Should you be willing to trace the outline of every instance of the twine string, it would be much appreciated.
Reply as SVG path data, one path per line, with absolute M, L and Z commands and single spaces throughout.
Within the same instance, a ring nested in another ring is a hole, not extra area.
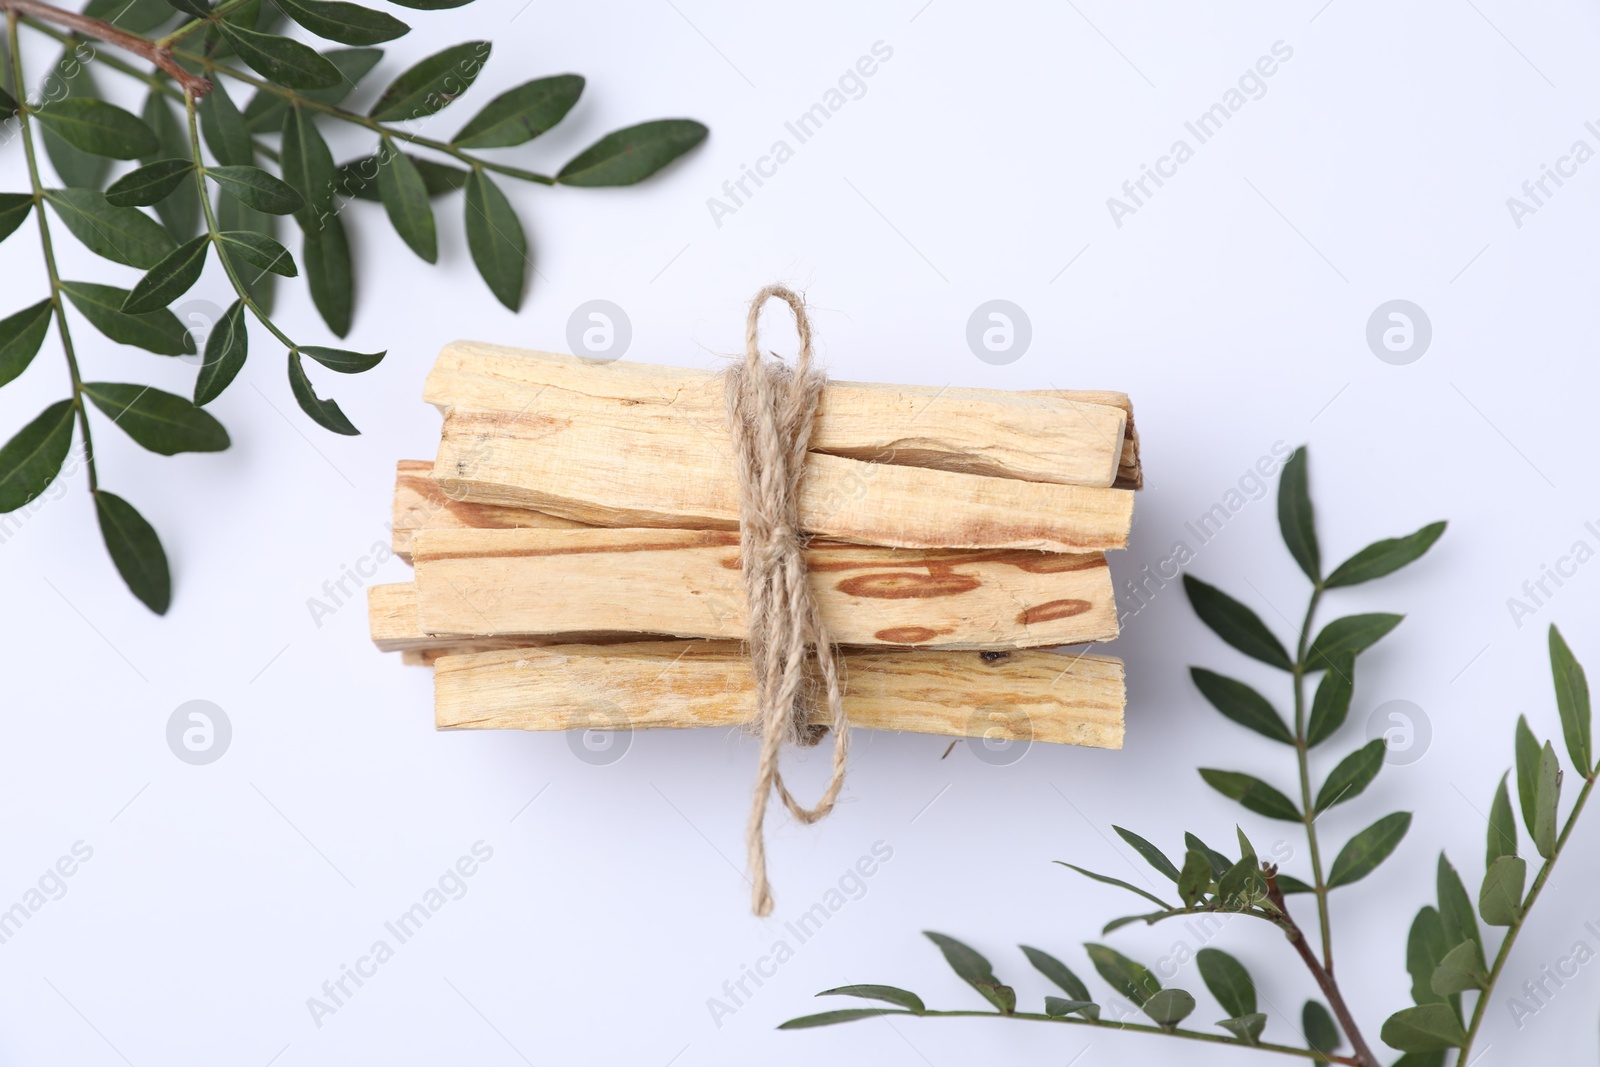
M 827 376 L 813 367 L 811 328 L 802 298 L 784 286 L 769 285 L 750 302 L 745 331 L 745 359 L 726 373 L 727 418 L 734 445 L 739 497 L 741 566 L 749 612 L 748 650 L 756 680 L 756 706 L 753 725 L 761 737 L 760 763 L 746 832 L 754 913 L 770 915 L 774 903 L 766 870 L 764 824 L 770 795 L 775 791 L 789 812 L 802 823 L 814 823 L 830 813 L 844 784 L 849 738 L 836 656 L 807 581 L 798 503 L 810 432 Z M 812 746 L 821 740 L 829 726 L 810 722 L 815 686 L 807 664 L 814 659 L 835 738 L 830 782 L 813 807 L 802 806 L 786 787 L 778 763 L 784 743 Z M 773 297 L 785 301 L 793 313 L 800 349 L 792 368 L 775 355 L 763 357 L 759 345 L 760 311 Z

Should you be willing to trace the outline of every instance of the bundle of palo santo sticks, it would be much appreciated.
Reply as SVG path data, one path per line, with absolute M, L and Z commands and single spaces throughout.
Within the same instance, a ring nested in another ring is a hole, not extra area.
M 732 442 L 725 421 L 723 378 L 713 372 L 584 359 L 459 341 L 443 349 L 423 394 L 445 417 L 436 460 L 399 462 L 394 504 L 393 549 L 414 564 L 414 581 L 371 588 L 370 629 L 377 646 L 434 669 L 436 722 L 440 728 L 566 729 L 731 726 L 750 720 L 755 682 L 739 643 L 746 626 Z M 829 382 L 813 426 L 800 503 L 809 577 L 822 617 L 844 653 L 845 707 L 852 726 L 1120 748 L 1124 694 L 1123 665 L 1113 658 L 1037 650 L 1104 641 L 1117 634 L 1117 612 L 1105 551 L 1125 547 L 1141 465 L 1128 397 L 1112 392 L 1021 392 Z

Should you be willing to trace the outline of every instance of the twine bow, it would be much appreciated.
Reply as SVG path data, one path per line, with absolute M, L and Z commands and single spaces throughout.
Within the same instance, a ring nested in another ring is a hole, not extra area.
M 791 814 L 802 823 L 814 823 L 831 812 L 844 782 L 849 737 L 835 653 L 807 582 L 799 513 L 800 487 L 814 415 L 827 378 L 812 366 L 811 330 L 803 300 L 786 287 L 771 285 L 757 293 L 747 314 L 744 362 L 726 372 L 727 418 L 736 453 L 740 513 L 741 563 L 748 605 L 748 648 L 756 680 L 757 704 L 753 723 L 761 736 L 761 755 L 747 831 L 747 852 L 752 884 L 752 908 L 757 915 L 769 915 L 774 905 L 766 871 L 764 824 L 770 794 L 775 790 Z M 814 807 L 804 808 L 786 788 L 778 763 L 782 744 L 816 745 L 829 727 L 810 723 L 812 686 L 806 663 L 814 655 L 835 735 L 831 779 Z M 759 316 L 769 298 L 783 299 L 793 312 L 800 350 L 792 368 L 775 355 L 764 359 L 759 347 Z

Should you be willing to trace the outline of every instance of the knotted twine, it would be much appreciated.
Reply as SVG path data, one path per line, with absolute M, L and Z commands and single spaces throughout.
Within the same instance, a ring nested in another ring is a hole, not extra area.
M 726 373 L 726 415 L 734 446 L 738 482 L 741 564 L 748 607 L 748 652 L 756 678 L 756 707 L 752 725 L 761 737 L 760 763 L 746 832 L 754 913 L 769 915 L 774 905 L 766 870 L 764 824 L 769 798 L 775 790 L 791 814 L 803 824 L 815 823 L 831 812 L 843 785 L 849 742 L 835 652 L 807 582 L 799 513 L 800 487 L 814 415 L 827 377 L 812 366 L 812 333 L 802 298 L 783 286 L 769 285 L 754 296 L 747 314 L 744 361 Z M 809 723 L 813 693 L 806 663 L 814 656 L 835 735 L 831 779 L 815 807 L 804 808 L 786 788 L 779 767 L 779 752 L 785 743 L 816 746 L 829 727 Z M 788 303 L 794 317 L 800 348 L 792 368 L 774 353 L 768 360 L 758 347 L 761 308 L 774 296 Z

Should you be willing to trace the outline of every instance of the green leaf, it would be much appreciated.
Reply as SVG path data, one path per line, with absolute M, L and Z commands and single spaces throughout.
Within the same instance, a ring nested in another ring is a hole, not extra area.
M 170 574 L 165 554 L 154 528 L 125 500 L 103 489 L 95 491 L 97 516 L 105 545 L 120 575 L 137 598 L 158 615 L 164 615 L 170 606 L 171 592 Z
M 49 124 L 40 124 L 41 139 L 54 169 L 64 185 L 75 188 L 101 189 L 110 167 L 110 161 L 107 157 L 87 152 L 68 142 Z M 44 83 L 39 96 L 45 101 L 58 101 L 68 98 L 100 99 L 101 94 L 91 72 L 90 65 L 95 55 L 92 44 L 86 42 L 64 49 Z
M 201 235 L 180 246 L 150 269 L 135 285 L 121 309 L 126 314 L 142 314 L 165 308 L 175 299 L 190 289 L 198 279 L 203 269 L 210 243 L 210 235 Z
M 919 1014 L 926 1010 L 925 1004 L 918 995 L 909 991 L 888 985 L 862 984 L 837 987 L 819 992 L 816 996 L 839 995 L 878 1000 L 894 1004 Z
M 281 215 L 292 213 L 305 206 L 305 201 L 292 187 L 261 169 L 251 166 L 221 166 L 208 168 L 206 172 L 222 189 L 247 206 L 270 214 Z
M 1446 1052 L 1442 1050 L 1435 1050 L 1427 1052 L 1414 1052 L 1405 1054 L 1394 1062 L 1390 1067 L 1444 1067 Z
M 1242 653 L 1285 671 L 1293 670 L 1293 664 L 1284 647 L 1251 609 L 1211 585 L 1185 574 L 1184 587 L 1193 608 L 1202 621 L 1226 642 Z
M 1277 500 L 1277 509 L 1281 535 L 1290 553 L 1313 584 L 1321 583 L 1320 553 L 1314 522 L 1314 513 L 1309 492 L 1307 448 L 1301 445 L 1291 456 L 1282 469 Z
M 492 292 L 503 305 L 514 311 L 520 307 L 528 264 L 525 237 L 520 222 L 505 195 L 483 171 L 474 169 L 468 177 L 465 196 L 465 220 L 468 245 L 477 268 Z
M 1160 990 L 1149 997 L 1142 1006 L 1142 1010 L 1158 1025 L 1170 1030 L 1195 1011 L 1196 1003 L 1192 995 L 1181 989 L 1172 988 Z
M 1543 747 L 1540 757 L 1534 803 L 1535 817 L 1530 833 L 1540 857 L 1549 859 L 1554 852 L 1557 832 L 1557 813 L 1561 776 L 1558 759 L 1551 743 L 1547 741 Z
M 1317 1000 L 1308 1000 L 1303 1007 L 1302 1016 L 1302 1027 L 1309 1048 L 1317 1052 L 1330 1053 L 1336 1050 L 1342 1042 L 1342 1038 L 1335 1022 L 1327 1008 Z
M 1186 852 L 1184 865 L 1180 872 L 1178 883 L 1179 894 L 1186 907 L 1194 907 L 1203 901 L 1206 893 L 1215 876 L 1208 858 L 1203 853 L 1191 848 Z
M 1263 1013 L 1255 1013 L 1241 1017 L 1222 1020 L 1215 1024 L 1229 1031 L 1239 1041 L 1247 1045 L 1256 1046 L 1267 1021 L 1267 1015 Z
M 647 122 L 610 133 L 569 161 L 556 176 L 558 182 L 571 186 L 598 187 L 630 185 L 649 177 L 703 141 L 708 133 L 707 127 L 696 121 L 685 119 L 668 119 Z
M 1009 1015 L 1015 1008 L 1016 1001 L 1014 991 L 1009 987 L 1001 984 L 994 974 L 987 959 L 963 943 L 945 935 L 925 930 L 924 935 L 938 946 L 952 970 L 1004 1013 Z
M 286 248 L 271 237 L 251 231 L 224 231 L 217 234 L 217 242 L 224 251 L 243 261 L 261 269 L 285 277 L 295 277 L 298 273 L 292 257 Z
M 1479 911 L 1485 923 L 1494 926 L 1511 926 L 1521 917 L 1523 893 L 1526 877 L 1526 862 L 1519 857 L 1507 855 L 1498 858 L 1489 866 L 1479 894 Z
M 1266 817 L 1288 821 L 1301 821 L 1302 815 L 1292 801 L 1282 793 L 1261 780 L 1247 774 L 1201 767 L 1199 773 L 1206 782 L 1219 792 L 1237 801 L 1249 810 Z
M 801 1017 L 789 1020 L 779 1025 L 776 1029 L 783 1030 L 806 1029 L 892 1014 L 910 1014 L 912 1013 L 873 1008 L 851 1008 L 831 1011 Z
M 209 403 L 222 393 L 242 368 L 248 355 L 248 332 L 243 299 L 234 302 L 208 332 L 204 353 L 204 359 L 195 383 L 194 404 L 200 406 Z
M 1085 946 L 1088 955 L 1097 972 L 1119 993 L 1141 1007 L 1162 989 L 1158 980 L 1147 968 L 1104 945 L 1088 942 Z
M 227 22 L 218 23 L 218 30 L 249 66 L 268 79 L 286 87 L 296 89 L 324 89 L 339 85 L 344 80 L 339 68 L 312 48 L 288 38 L 255 31 Z
M 54 307 L 53 300 L 47 299 L 0 320 L 0 387 L 19 377 L 30 364 L 39 350 L 48 331 Z
M 1433 1003 L 1404 1009 L 1389 1017 L 1383 1025 L 1380 1036 L 1389 1047 L 1408 1052 L 1428 1052 L 1459 1047 L 1467 1040 L 1462 1025 L 1454 1010 L 1445 1003 Z
M 337 175 L 331 153 L 312 116 L 306 114 L 298 107 L 290 107 L 284 114 L 281 146 L 281 162 L 284 179 L 301 197 L 303 205 L 296 213 L 296 218 L 303 230 L 319 229 L 324 219 L 333 210 Z
M 1255 1014 L 1258 1007 L 1254 983 L 1245 967 L 1230 954 L 1210 947 L 1200 949 L 1196 954 L 1196 961 L 1205 984 L 1224 1011 L 1232 1018 Z
M 354 284 L 353 269 L 349 247 L 341 217 L 335 213 L 325 217 L 320 228 L 305 230 L 302 248 L 302 258 L 313 301 L 330 330 L 340 338 L 349 332 L 353 312 Z
M 189 181 L 193 163 L 184 159 L 164 159 L 141 167 L 121 177 L 106 190 L 106 200 L 114 206 L 121 207 L 151 206 L 166 198 L 181 185 Z
M 162 309 L 145 314 L 129 315 L 121 310 L 130 293 L 117 287 L 84 282 L 62 281 L 62 288 L 76 309 L 102 334 L 116 342 L 135 346 L 159 355 L 178 356 L 194 353 L 194 341 L 184 326 L 170 310 Z
M 375 353 L 358 353 L 350 351 L 319 346 L 296 346 L 295 351 L 312 358 L 326 367 L 337 372 L 347 374 L 360 373 L 371 369 L 379 364 L 386 354 L 386 351 Z
M 1447 524 L 1441 521 L 1430 524 L 1404 537 L 1381 540 L 1366 547 L 1336 567 L 1324 584 L 1328 588 L 1350 586 L 1385 576 L 1411 563 L 1425 554 L 1444 532 Z
M 375 48 L 335 48 L 322 53 L 342 75 L 340 83 L 329 88 L 301 91 L 301 95 L 311 101 L 331 105 L 340 105 L 382 58 L 383 50 Z M 289 104 L 285 97 L 267 90 L 260 90 L 246 105 L 244 113 L 246 123 L 251 132 L 258 134 L 270 133 L 280 129 Z
M 348 45 L 373 45 L 403 36 L 411 30 L 407 24 L 385 13 L 340 0 L 274 0 L 277 6 L 296 22 L 318 36 Z
M 1285 896 L 1289 895 L 1309 893 L 1314 892 L 1314 887 L 1301 880 L 1280 872 L 1275 877 L 1280 892 Z
M 251 208 L 230 195 L 219 192 L 216 197 L 216 217 L 218 230 L 229 233 L 251 232 L 274 241 L 278 226 L 278 217 Z M 276 279 L 274 273 L 242 258 L 232 245 L 219 245 L 219 253 L 232 264 L 252 299 L 264 314 L 271 314 Z
M 48 487 L 60 470 L 72 442 L 74 411 L 71 401 L 60 401 L 51 405 L 14 435 L 0 450 L 0 513 L 9 513 L 30 502 Z
M 348 419 L 334 400 L 318 398 L 304 370 L 299 354 L 291 350 L 288 355 L 288 371 L 292 391 L 302 410 L 320 425 L 332 432 L 344 435 L 359 435 L 358 431 Z
M 30 194 L 0 194 L 0 241 L 2 241 L 18 228 L 26 219 L 32 209 L 34 202 Z
M 1444 946 L 1454 947 L 1467 940 L 1482 946 L 1474 910 L 1461 879 L 1442 852 L 1437 867 L 1436 890 Z M 1483 965 L 1481 957 L 1478 963 L 1480 971 Z
M 1095 881 L 1125 889 L 1147 899 L 1156 904 L 1164 910 L 1171 910 L 1171 905 L 1149 892 L 1122 880 L 1094 872 L 1063 861 L 1054 861 L 1059 864 L 1067 867 Z
M 376 203 L 381 201 L 378 189 L 379 162 L 376 154 L 347 162 L 339 167 L 335 187 L 337 194 Z M 430 199 L 465 187 L 469 175 L 468 171 L 412 155 L 407 152 L 406 157 L 421 176 Z
M 1231 860 L 1226 856 L 1208 846 L 1195 835 L 1185 832 L 1185 839 L 1186 849 L 1200 852 L 1208 861 L 1211 865 L 1214 877 L 1219 877 L 1233 865 Z
M 1252 855 L 1242 858 L 1225 872 L 1217 882 L 1217 898 L 1222 905 L 1231 910 L 1241 910 L 1262 898 L 1266 891 L 1265 881 L 1256 858 Z
M 200 98 L 197 107 L 202 132 L 206 143 L 218 163 L 227 166 L 252 166 L 255 161 L 255 148 L 253 138 L 242 115 L 226 91 L 225 86 L 219 82 L 211 92 Z
M 69 188 L 45 191 L 45 197 L 69 231 L 92 252 L 113 261 L 141 269 L 149 269 L 174 249 L 176 243 L 157 222 L 133 208 L 115 207 L 98 190 Z
M 1167 857 L 1153 844 L 1136 833 L 1114 825 L 1113 830 L 1158 871 L 1175 883 L 1179 880 L 1179 871 Z
M 156 134 L 160 144 L 159 152 L 140 160 L 147 165 L 165 159 L 187 159 L 191 151 L 186 125 L 178 116 L 170 102 L 157 89 L 152 89 L 142 109 L 142 117 Z M 181 181 L 166 197 L 155 204 L 157 214 L 169 235 L 177 242 L 187 240 L 198 232 L 200 216 L 199 191 L 193 181 Z
M 83 391 L 99 409 L 144 448 L 162 455 L 173 455 L 185 452 L 209 452 L 225 450 L 230 444 L 227 432 L 215 418 L 184 398 L 146 386 L 131 384 L 96 382 L 83 384 Z
M 1437 966 L 1429 982 L 1435 994 L 1445 997 L 1471 990 L 1479 990 L 1485 987 L 1487 980 L 1486 975 L 1475 969 L 1482 957 L 1480 947 L 1474 942 L 1468 941 L 1460 944 L 1447 953 Z
M 211 14 L 212 10 L 211 5 L 204 0 L 165 0 L 169 5 L 181 13 L 187 14 L 199 19 L 207 19 Z
M 46 106 L 35 113 L 39 120 L 68 143 L 83 151 L 116 159 L 134 159 L 159 151 L 159 143 L 154 132 L 137 116 L 105 101 L 89 98 L 68 98 Z
M 1047 1006 L 1051 1000 L 1077 1006 L 1064 1008 L 1061 1014 L 1076 1012 L 1090 1019 L 1098 1019 L 1100 1014 L 1099 1006 L 1094 1004 L 1087 987 L 1069 967 L 1047 952 L 1022 944 L 1021 949 L 1032 965 L 1042 974 L 1068 994 L 1071 1000 L 1061 1001 L 1057 998 L 1047 998 Z
M 1412 816 L 1410 812 L 1397 812 L 1384 817 L 1351 838 L 1335 858 L 1327 883 L 1330 888 L 1351 884 L 1365 877 L 1393 852 L 1409 828 Z
M 416 10 L 440 10 L 451 9 L 463 6 L 473 0 L 391 0 L 400 6 Z
M 1353 657 L 1347 657 L 1330 663 L 1314 695 L 1307 734 L 1307 747 L 1314 747 L 1333 735 L 1347 719 L 1353 694 Z
M 1592 768 L 1590 733 L 1591 725 L 1591 702 L 1585 674 L 1556 626 L 1551 625 L 1548 636 L 1550 659 L 1558 709 L 1568 753 L 1579 776 L 1587 778 Z
M 1324 670 L 1365 650 L 1392 630 L 1402 621 L 1403 615 L 1374 613 L 1342 617 L 1328 624 L 1315 638 L 1307 654 L 1307 670 Z
M 1424 906 L 1418 913 L 1410 928 L 1407 945 L 1406 966 L 1412 980 L 1411 994 L 1416 1004 L 1441 1002 L 1443 998 L 1432 990 L 1431 978 L 1439 963 L 1447 952 L 1446 938 L 1439 913 L 1433 906 Z
M 107 21 L 135 34 L 146 34 L 171 20 L 173 13 L 172 7 L 164 0 L 91 0 L 83 9 L 84 14 Z
M 385 90 L 370 110 L 369 116 L 384 123 L 410 120 L 437 113 L 469 88 L 489 58 L 492 45 L 487 41 L 468 41 L 449 47 L 422 60 L 397 77 Z
M 475 115 L 450 142 L 460 147 L 477 149 L 520 145 L 537 137 L 559 123 L 577 102 L 585 85 L 584 77 L 573 74 L 564 74 L 529 81 L 498 96 Z
M 1536 821 L 1536 797 L 1541 749 L 1524 716 L 1519 716 L 1515 731 L 1515 740 L 1514 744 L 1519 802 L 1525 825 L 1531 835 Z
M 1487 832 L 1486 869 L 1492 867 L 1496 860 L 1503 856 L 1514 856 L 1517 851 L 1517 832 L 1515 819 L 1510 803 L 1507 782 L 1509 775 L 1503 775 L 1492 802 Z
M 1293 745 L 1294 738 L 1282 718 L 1268 700 L 1247 684 L 1199 667 L 1191 667 L 1191 678 L 1210 703 L 1227 718 L 1273 740 Z
M 1382 769 L 1387 743 L 1381 737 L 1368 743 L 1341 761 L 1328 776 L 1318 794 L 1314 809 L 1319 813 L 1362 793 Z
M 405 154 L 397 152 L 389 138 L 385 137 L 381 141 L 378 181 L 379 192 L 389 218 L 396 231 L 410 248 L 425 262 L 434 263 L 437 259 L 437 244 L 435 222 L 426 185 L 421 175 Z
M 1066 999 L 1047 994 L 1044 1001 L 1046 1014 L 1052 1017 L 1064 1017 L 1070 1014 L 1078 1013 L 1089 1019 L 1098 1019 L 1100 1007 L 1091 1001 L 1074 999 Z

